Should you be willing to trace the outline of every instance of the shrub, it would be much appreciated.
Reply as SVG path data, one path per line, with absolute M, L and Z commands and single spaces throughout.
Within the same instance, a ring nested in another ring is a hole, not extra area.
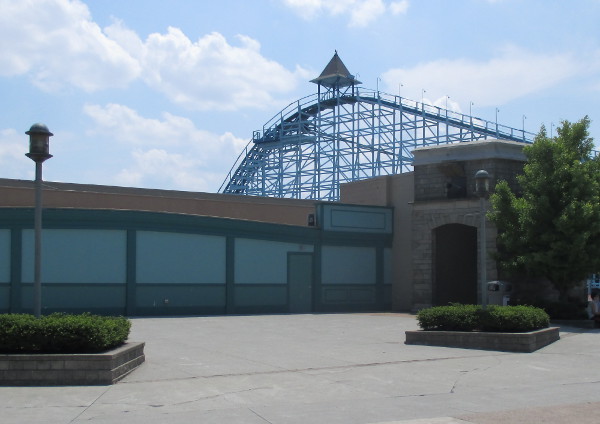
M 498 306 L 490 305 L 484 310 L 478 305 L 469 305 L 453 304 L 449 306 L 440 306 L 424 309 L 418 312 L 417 320 L 421 329 L 428 331 L 434 330 L 449 331 L 480 331 L 503 332 L 524 332 L 549 327 L 549 316 L 544 310 L 530 306 Z
M 122 317 L 107 317 L 88 314 L 74 315 L 62 314 L 58 313 L 38 318 L 27 314 L 8 314 L 0 315 L 0 353 L 90 353 L 104 351 L 123 344 L 128 337 L 131 325 L 130 321 Z
M 483 331 L 508 332 L 525 332 L 548 327 L 550 318 L 548 314 L 542 309 L 530 306 L 519 305 L 521 306 L 489 306 L 481 316 L 481 327 Z
M 421 328 L 425 330 L 464 331 L 472 331 L 478 328 L 479 322 L 479 315 L 481 311 L 481 307 L 477 305 L 471 305 L 453 304 L 449 306 L 440 306 L 424 309 L 418 312 L 417 319 Z

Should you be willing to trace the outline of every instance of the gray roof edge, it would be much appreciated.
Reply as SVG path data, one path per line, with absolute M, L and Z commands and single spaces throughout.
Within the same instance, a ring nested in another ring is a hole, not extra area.
M 445 162 L 448 161 L 465 161 L 491 159 L 502 159 L 519 161 L 524 162 L 526 158 L 523 152 L 523 148 L 528 144 L 518 142 L 496 139 L 483 140 L 432 146 L 417 148 L 412 151 L 414 158 L 413 166 Z

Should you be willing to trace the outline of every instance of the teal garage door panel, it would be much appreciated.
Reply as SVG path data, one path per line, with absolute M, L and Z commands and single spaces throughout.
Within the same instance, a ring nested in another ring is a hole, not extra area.
M 4 230 L 0 229 L 0 283 L 6 283 L 10 282 L 10 275 L 11 269 L 10 265 L 11 247 L 11 243 L 10 239 L 11 237 L 10 230 Z
M 244 286 L 240 285 L 235 287 L 234 306 L 235 313 L 267 313 L 288 312 L 289 308 L 288 303 L 288 291 L 287 286 L 271 285 L 258 286 L 254 285 Z
M 180 284 L 166 284 L 162 285 L 156 284 L 139 285 L 136 286 L 136 298 L 135 313 L 142 315 L 169 315 L 189 313 L 190 314 L 201 314 L 224 313 L 226 304 L 226 290 L 224 285 L 202 285 Z
M 376 249 L 372 247 L 325 246 L 322 247 L 322 281 L 323 285 L 334 284 L 357 284 L 362 285 L 375 284 L 376 280 Z
M 0 284 L 0 313 L 5 313 L 9 311 L 10 307 L 10 286 L 7 284 Z
M 235 240 L 235 284 L 278 284 L 287 285 L 287 280 L 288 252 L 312 252 L 314 246 L 299 244 L 262 240 L 257 240 L 239 238 Z
M 58 311 L 71 312 L 86 312 L 106 314 L 114 314 L 121 315 L 125 314 L 126 298 L 126 290 L 124 285 L 114 284 L 88 284 L 84 285 L 80 284 L 68 283 L 70 284 L 46 284 L 42 286 L 42 313 L 46 314 Z M 33 307 L 33 285 L 28 284 L 21 287 L 21 305 L 25 311 L 30 311 Z
M 42 283 L 125 283 L 126 277 L 126 231 L 116 230 L 57 229 L 56 229 L 47 229 L 42 231 Z M 22 283 L 32 283 L 34 278 L 34 230 L 23 230 L 22 255 Z
M 226 237 L 193 234 L 160 232 L 137 231 L 137 254 L 136 279 L 138 284 L 164 284 L 175 283 L 198 284 L 225 284 L 226 272 Z

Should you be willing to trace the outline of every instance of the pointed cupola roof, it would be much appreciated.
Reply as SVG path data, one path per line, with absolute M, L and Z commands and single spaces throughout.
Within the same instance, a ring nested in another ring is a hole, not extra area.
M 362 83 L 356 79 L 350 73 L 336 52 L 319 77 L 309 81 L 327 87 L 341 87 L 360 84 Z

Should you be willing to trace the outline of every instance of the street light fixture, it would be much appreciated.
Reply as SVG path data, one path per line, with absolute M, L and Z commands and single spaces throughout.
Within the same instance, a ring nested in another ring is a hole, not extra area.
M 480 281 L 481 299 L 481 306 L 485 309 L 487 305 L 487 268 L 486 229 L 486 200 L 489 196 L 490 186 L 490 174 L 485 170 L 478 170 L 475 174 L 475 192 L 480 200 L 480 257 L 479 262 L 481 283 Z
M 469 107 L 469 111 L 470 123 L 471 127 L 473 127 L 473 120 L 472 111 L 472 107 L 474 104 L 474 102 L 470 101 Z
M 500 112 L 499 108 L 496 107 L 496 136 L 499 137 L 498 124 L 498 113 Z
M 44 124 L 36 123 L 25 133 L 30 136 L 29 153 L 25 154 L 36 163 L 35 180 L 35 204 L 34 227 L 35 240 L 34 265 L 34 314 L 37 318 L 41 316 L 41 249 L 42 207 L 42 163 L 53 156 L 49 152 L 49 137 L 53 135 Z

